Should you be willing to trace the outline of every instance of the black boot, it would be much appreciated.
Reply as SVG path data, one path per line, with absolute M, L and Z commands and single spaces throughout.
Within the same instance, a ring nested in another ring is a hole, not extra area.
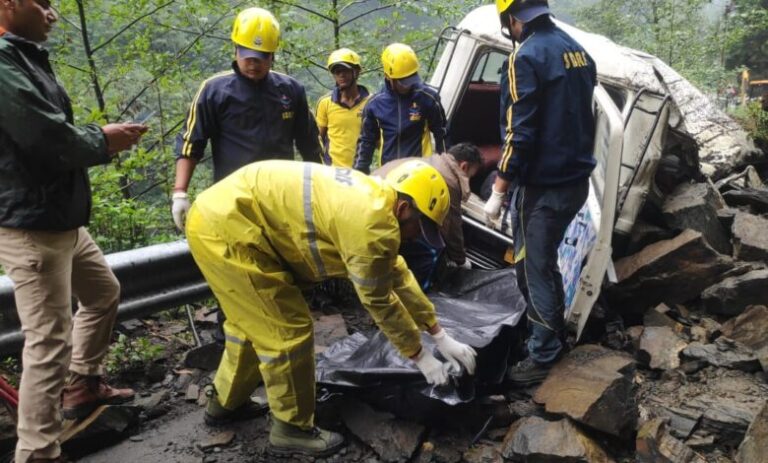
M 529 387 L 539 384 L 545 380 L 555 362 L 544 364 L 539 364 L 528 357 L 508 370 L 507 375 L 507 379 L 510 384 L 517 387 Z

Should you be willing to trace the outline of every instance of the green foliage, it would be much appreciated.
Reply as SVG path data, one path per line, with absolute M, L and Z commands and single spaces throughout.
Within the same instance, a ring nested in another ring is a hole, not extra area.
M 107 371 L 109 374 L 114 376 L 139 369 L 143 369 L 147 364 L 159 358 L 164 352 L 165 348 L 159 344 L 153 344 L 148 337 L 142 337 L 130 338 L 123 334 L 120 334 L 117 341 L 110 346 L 105 363 Z
M 734 117 L 739 120 L 755 141 L 758 146 L 764 150 L 768 150 L 768 112 L 762 109 L 760 101 L 753 101 L 744 106 L 738 107 L 734 112 Z
M 605 35 L 620 44 L 656 55 L 704 91 L 715 91 L 731 84 L 737 84 L 738 69 L 747 63 L 737 52 L 744 49 L 746 40 L 765 35 L 767 15 L 764 8 L 759 5 L 766 0 L 748 0 L 740 3 L 724 2 L 714 3 L 708 0 L 650 0 L 639 2 L 628 0 L 598 0 L 590 5 L 573 10 L 578 26 L 597 33 Z M 760 46 L 765 47 L 765 40 Z
M 750 69 L 755 77 L 768 78 L 768 0 L 742 0 L 733 2 L 729 17 L 730 34 L 726 43 L 727 50 L 726 63 L 730 68 L 736 68 L 744 66 Z

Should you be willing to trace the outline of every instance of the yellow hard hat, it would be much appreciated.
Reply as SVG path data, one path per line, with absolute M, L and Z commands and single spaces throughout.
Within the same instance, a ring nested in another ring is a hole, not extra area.
M 412 75 L 418 72 L 419 68 L 419 62 L 416 54 L 410 46 L 400 43 L 393 43 L 386 47 L 383 52 L 381 57 L 384 73 L 387 78 L 394 79 L 401 79 Z
M 539 16 L 550 13 L 548 2 L 547 0 L 495 0 L 497 12 L 500 15 L 507 12 L 521 21 L 525 22 L 529 22 Z
M 354 66 L 361 68 L 361 60 L 359 55 L 351 49 L 346 48 L 342 48 L 332 52 L 328 58 L 327 65 L 328 70 L 331 71 L 334 65 L 338 64 Z
M 385 180 L 396 190 L 411 197 L 416 208 L 425 216 L 438 225 L 442 225 L 448 213 L 450 205 L 450 194 L 445 180 L 435 168 L 420 160 L 411 160 L 402 163 L 387 174 Z
M 236 45 L 252 50 L 265 53 L 273 53 L 278 49 L 280 34 L 280 29 L 279 24 L 273 15 L 268 11 L 264 9 L 255 7 L 243 10 L 238 14 L 233 26 L 231 38 Z
M 495 4 L 496 4 L 497 13 L 500 14 L 504 13 L 515 1 L 516 0 L 496 0 Z

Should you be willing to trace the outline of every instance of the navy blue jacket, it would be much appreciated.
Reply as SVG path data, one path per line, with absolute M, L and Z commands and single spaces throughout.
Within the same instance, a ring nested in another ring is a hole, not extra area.
M 381 139 L 382 146 L 381 165 L 393 160 L 408 157 L 421 157 L 432 154 L 432 150 L 429 132 L 433 134 L 435 141 L 435 150 L 439 153 L 446 152 L 446 123 L 445 114 L 438 93 L 433 88 L 423 84 L 414 87 L 408 95 L 399 95 L 387 81 L 381 90 L 369 99 L 364 110 L 360 137 L 358 142 L 354 168 L 369 174 L 373 154 Z
M 211 141 L 213 157 L 214 181 L 218 181 L 246 164 L 267 159 L 294 159 L 294 143 L 305 161 L 322 162 L 322 147 L 316 122 L 309 109 L 304 87 L 292 77 L 272 71 L 261 81 L 255 82 L 241 75 L 235 62 L 233 70 L 215 75 L 203 82 L 192 103 L 183 129 L 177 138 L 176 151 L 177 158 L 190 157 L 200 160 L 203 156 L 207 142 Z
M 503 153 L 499 166 L 499 176 L 511 181 L 516 178 L 522 185 L 545 186 L 567 185 L 589 176 L 595 165 L 593 153 L 595 123 L 592 108 L 593 91 L 597 83 L 596 68 L 593 60 L 575 40 L 559 28 L 547 17 L 542 17 L 525 26 L 520 44 L 510 58 L 509 71 L 509 92 L 512 100 L 511 119 L 508 124 Z

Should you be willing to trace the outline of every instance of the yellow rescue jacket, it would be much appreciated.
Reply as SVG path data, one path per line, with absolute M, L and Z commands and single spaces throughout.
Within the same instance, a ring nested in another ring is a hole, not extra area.
M 437 320 L 433 304 L 426 297 L 398 252 L 400 245 L 400 228 L 394 213 L 397 192 L 381 180 L 347 168 L 339 168 L 310 163 L 277 160 L 252 163 L 238 170 L 200 194 L 195 202 L 200 213 L 227 242 L 254 246 L 261 251 L 276 255 L 294 275 L 297 284 L 304 285 L 342 276 L 351 280 L 362 303 L 391 342 L 403 355 L 410 358 L 420 350 L 420 331 L 436 325 Z

